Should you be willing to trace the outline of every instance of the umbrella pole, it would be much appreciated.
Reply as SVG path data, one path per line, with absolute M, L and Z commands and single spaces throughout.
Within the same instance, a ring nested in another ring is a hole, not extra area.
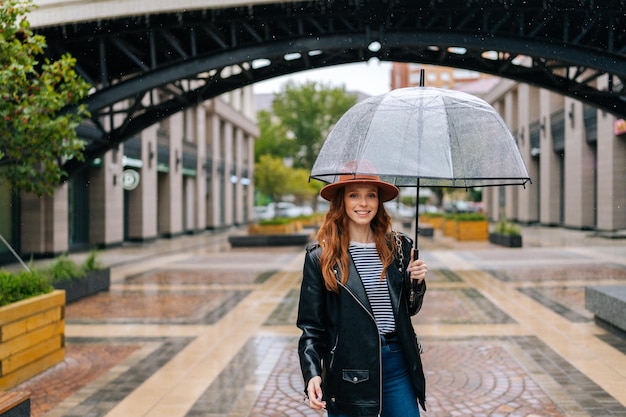
M 420 180 L 418 176 L 417 180 L 416 195 L 416 224 L 415 229 L 414 252 L 414 260 L 419 259 L 419 246 L 418 242 L 419 234 L 419 200 Z M 423 88 L 425 84 L 424 80 L 425 76 L 425 69 L 421 67 L 420 71 L 420 75 L 419 86 Z
M 414 260 L 419 259 L 419 246 L 418 242 L 419 234 L 419 198 L 420 180 L 421 179 L 417 178 L 416 197 L 416 223 L 415 228 L 414 251 Z

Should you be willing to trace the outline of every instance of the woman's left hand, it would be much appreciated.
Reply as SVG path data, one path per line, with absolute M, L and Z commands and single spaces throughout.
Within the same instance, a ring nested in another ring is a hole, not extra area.
M 427 265 L 424 261 L 420 259 L 414 260 L 413 259 L 414 254 L 412 249 L 411 254 L 411 261 L 409 264 L 408 270 L 410 275 L 410 279 L 417 280 L 418 284 L 421 284 L 424 280 L 426 276 L 428 269 Z

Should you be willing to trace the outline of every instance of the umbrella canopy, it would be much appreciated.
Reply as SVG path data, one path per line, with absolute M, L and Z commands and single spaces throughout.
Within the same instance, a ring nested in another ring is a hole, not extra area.
M 426 87 L 412 87 L 393 90 L 386 94 L 369 98 L 358 103 L 347 111 L 334 126 L 325 141 L 311 171 L 310 178 L 329 183 L 336 182 L 340 175 L 353 174 L 379 175 L 381 179 L 400 187 L 416 187 L 419 196 L 419 186 L 465 188 L 506 185 L 525 185 L 530 179 L 515 140 L 507 126 L 493 107 L 480 98 L 458 91 Z M 416 230 L 416 249 L 418 231 Z
M 351 173 L 376 174 L 386 181 L 398 186 L 457 187 L 465 188 L 500 185 L 523 185 L 530 180 L 516 143 L 507 126 L 495 109 L 483 100 L 467 93 L 428 87 L 399 88 L 383 95 L 369 98 L 358 103 L 347 111 L 332 129 L 322 147 L 309 177 L 328 183 L 336 182 L 338 175 Z

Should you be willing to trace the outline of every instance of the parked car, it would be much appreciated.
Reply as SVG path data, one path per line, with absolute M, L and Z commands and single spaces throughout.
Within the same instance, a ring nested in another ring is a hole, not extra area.
M 385 208 L 388 213 L 393 217 L 400 218 L 415 218 L 416 214 L 415 211 L 415 207 L 409 206 L 403 203 L 399 203 L 394 201 L 384 203 Z
M 290 202 L 280 202 L 276 203 L 271 203 L 266 206 L 254 206 L 255 215 L 257 219 L 270 219 L 276 217 L 287 217 L 291 218 L 313 214 L 312 208 L 308 206 L 299 206 Z

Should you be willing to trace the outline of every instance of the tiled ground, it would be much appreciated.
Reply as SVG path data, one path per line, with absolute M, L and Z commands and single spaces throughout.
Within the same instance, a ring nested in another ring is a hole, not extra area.
M 66 306 L 66 360 L 14 389 L 32 391 L 32 416 L 61 417 L 266 417 L 321 416 L 304 403 L 296 349 L 298 332 L 295 326 L 303 248 L 257 248 L 228 250 L 218 236 L 183 240 L 188 245 L 171 251 L 172 256 L 149 257 L 149 247 L 142 253 L 136 246 L 131 249 L 138 262 L 130 262 L 128 253 L 120 248 L 111 291 Z M 413 320 L 425 350 L 423 357 L 428 382 L 427 417 L 475 416 L 546 417 L 626 417 L 626 340 L 595 325 L 591 313 L 584 308 L 584 285 L 600 283 L 626 283 L 626 249 L 614 244 L 609 254 L 600 248 L 538 247 L 536 243 L 525 249 L 506 250 L 483 243 L 455 245 L 447 239 L 421 239 L 422 256 L 430 264 L 429 288 L 423 309 Z M 116 254 L 114 249 L 105 255 L 115 265 Z

